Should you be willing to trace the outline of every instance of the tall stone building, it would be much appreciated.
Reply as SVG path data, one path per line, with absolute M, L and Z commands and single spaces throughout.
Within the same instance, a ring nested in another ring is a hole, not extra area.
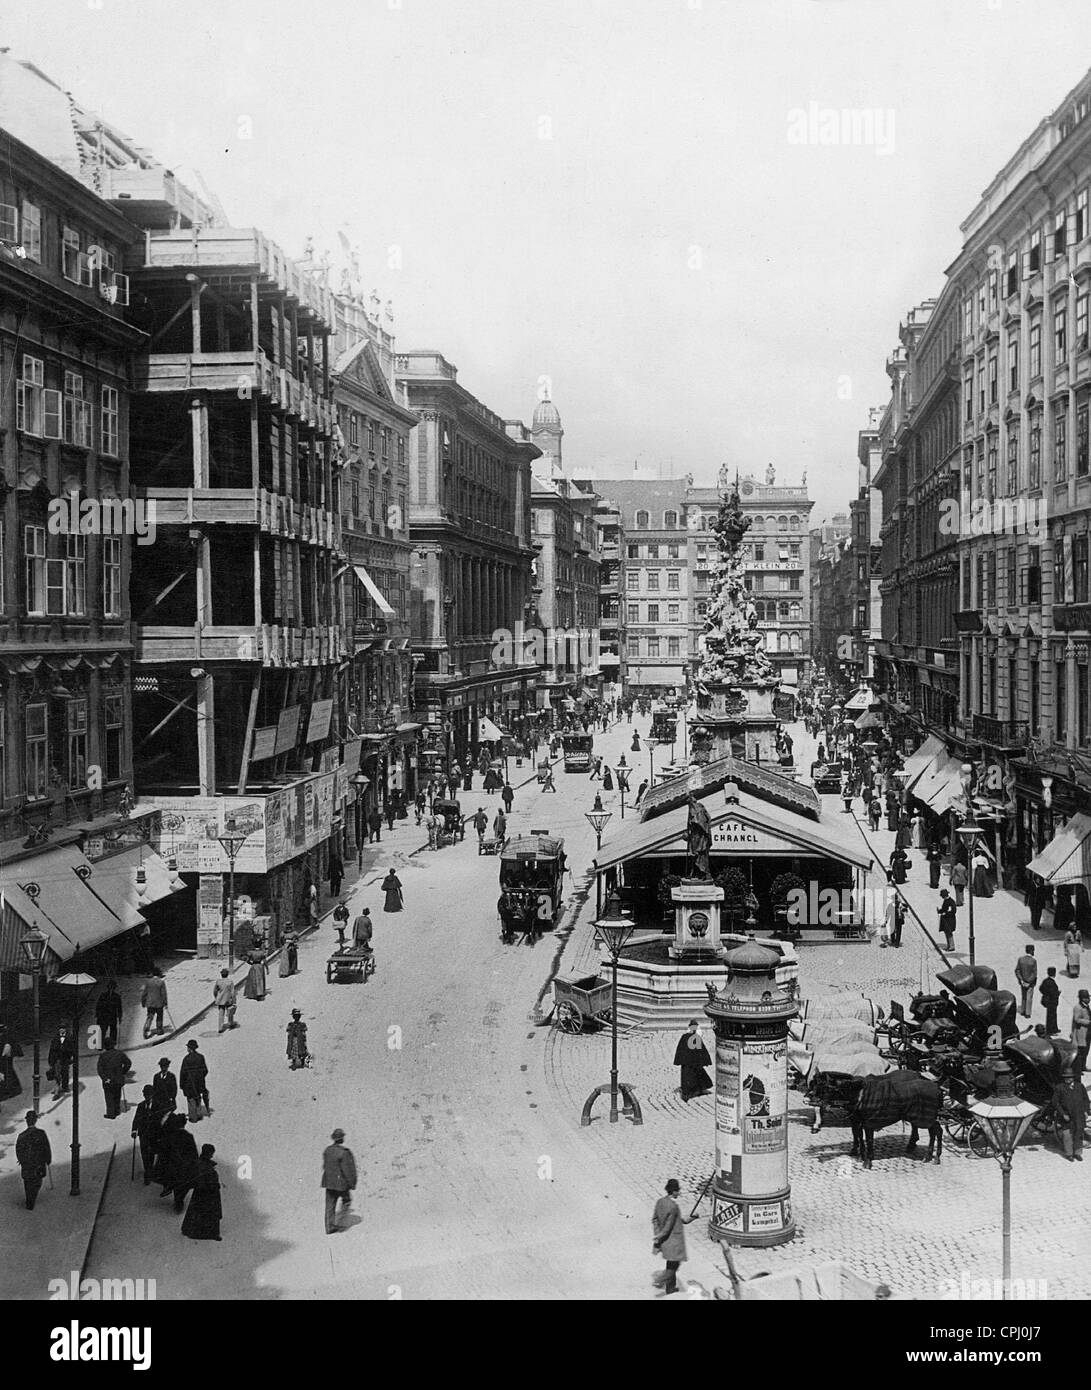
M 416 675 L 417 718 L 425 724 L 426 750 L 431 756 L 462 761 L 481 747 L 481 718 L 515 727 L 533 710 L 538 664 L 525 661 L 520 635 L 531 613 L 531 461 L 541 455 L 524 423 L 503 420 L 458 383 L 457 369 L 436 351 L 398 353 L 394 369 L 402 401 L 417 417 L 410 444 L 410 532 L 413 545 L 412 598 L 413 651 L 420 658 Z

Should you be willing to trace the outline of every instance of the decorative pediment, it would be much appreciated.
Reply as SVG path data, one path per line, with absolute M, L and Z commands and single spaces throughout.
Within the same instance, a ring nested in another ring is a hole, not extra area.
M 334 374 L 344 383 L 354 385 L 391 404 L 395 403 L 393 395 L 379 363 L 372 344 L 365 339 L 344 351 L 338 358 L 334 367 Z

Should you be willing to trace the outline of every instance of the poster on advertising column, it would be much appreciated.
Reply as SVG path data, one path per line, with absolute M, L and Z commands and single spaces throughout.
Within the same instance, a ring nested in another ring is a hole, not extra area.
M 787 1097 L 786 1068 L 787 1045 L 785 1040 L 767 1041 L 748 1040 L 743 1046 L 741 1062 L 741 1084 L 740 1097 L 743 1122 L 743 1152 L 749 1154 L 778 1152 L 787 1145 L 786 1112 Z
M 716 1046 L 716 1071 L 715 1134 L 717 1167 L 722 1171 L 730 1169 L 733 1158 L 737 1158 L 742 1152 L 742 1141 L 739 1114 L 740 1044 L 734 1040 L 718 1039 Z

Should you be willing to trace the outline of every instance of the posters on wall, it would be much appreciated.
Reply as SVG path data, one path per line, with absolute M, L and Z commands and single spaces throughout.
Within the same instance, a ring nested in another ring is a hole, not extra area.
M 278 727 L 274 725 L 255 729 L 253 739 L 251 761 L 255 762 L 274 757 L 276 750 Z
M 770 1041 L 749 1040 L 743 1045 L 741 1063 L 740 1107 L 743 1113 L 743 1152 L 748 1154 L 775 1153 L 787 1147 L 786 1111 L 787 1099 L 786 1042 L 782 1040 Z
M 198 912 L 197 943 L 198 947 L 219 947 L 222 943 L 223 932 L 222 919 L 223 880 L 221 874 L 201 874 L 198 886 Z
M 294 749 L 298 740 L 301 711 L 299 704 L 283 710 L 278 720 L 276 746 L 275 750 L 277 754 Z
M 312 703 L 305 742 L 309 744 L 326 738 L 331 726 L 333 703 L 333 699 L 323 699 Z

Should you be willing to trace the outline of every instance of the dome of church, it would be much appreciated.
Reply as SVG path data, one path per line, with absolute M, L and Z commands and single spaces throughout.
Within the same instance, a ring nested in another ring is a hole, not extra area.
M 560 416 L 554 404 L 548 397 L 539 402 L 534 411 L 532 425 L 534 429 L 550 426 L 560 426 Z

